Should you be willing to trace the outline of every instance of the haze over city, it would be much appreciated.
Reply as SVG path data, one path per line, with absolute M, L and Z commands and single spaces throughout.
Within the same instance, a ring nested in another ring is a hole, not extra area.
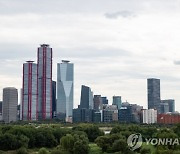
M 80 89 L 82 84 L 90 86 L 94 93 L 107 96 L 111 104 L 113 95 L 118 95 L 122 96 L 122 100 L 141 105 L 147 108 L 147 78 L 153 77 L 161 79 L 161 99 L 167 99 L 171 98 L 176 100 L 176 110 L 180 111 L 180 94 L 180 61 L 180 48 L 179 44 L 180 36 L 180 1 L 176 0 L 173 1 L 163 0 L 156 1 L 152 0 L 145 1 L 141 0 L 130 0 L 122 1 L 114 0 L 110 1 L 106 0 L 99 0 L 98 2 L 94 0 L 89 1 L 79 0 L 74 1 L 60 0 L 62 1 L 54 0 L 48 1 L 46 0 L 32 1 L 8 0 L 0 0 L 0 43 L 1 47 L 0 54 L 0 78 L 1 82 L 0 87 L 0 96 L 2 96 L 2 89 L 8 86 L 12 86 L 20 89 L 22 86 L 22 64 L 27 60 L 37 60 L 37 47 L 43 43 L 48 43 L 53 49 L 53 79 L 56 80 L 56 63 L 61 62 L 62 59 L 67 59 L 74 63 L 75 89 L 74 98 L 74 107 L 78 107 L 80 96 Z

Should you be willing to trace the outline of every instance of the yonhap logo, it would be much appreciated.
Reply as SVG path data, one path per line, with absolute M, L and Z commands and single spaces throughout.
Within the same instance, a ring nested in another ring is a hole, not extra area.
M 128 145 L 130 150 L 134 151 L 135 150 L 141 147 L 142 145 L 142 135 L 139 133 L 135 134 L 132 134 L 128 137 L 127 142 Z

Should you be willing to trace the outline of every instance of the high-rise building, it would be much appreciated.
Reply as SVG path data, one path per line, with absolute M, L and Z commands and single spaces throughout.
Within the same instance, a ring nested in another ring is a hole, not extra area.
M 148 92 L 148 109 L 157 109 L 158 112 L 160 112 L 160 101 L 161 103 L 160 94 L 160 79 L 150 78 L 148 80 L 147 78 Z
M 121 96 L 113 96 L 113 105 L 116 105 L 119 110 L 121 107 L 122 101 L 121 100 Z
M 27 63 L 24 63 L 23 66 L 23 80 L 22 97 L 22 120 L 37 120 L 38 118 L 38 87 L 38 83 L 37 76 L 38 78 L 37 68 L 37 64 L 34 64 L 33 61 L 27 61 Z
M 2 101 L 0 101 L 0 114 L 2 114 Z
M 118 114 L 119 118 L 118 116 L 120 122 L 135 123 L 140 123 L 141 109 L 142 111 L 143 107 L 139 105 L 135 104 L 129 104 L 128 102 L 124 102 L 123 104 L 122 102 L 122 106 L 121 109 L 118 110 Z
M 80 104 L 80 108 L 93 109 L 93 92 L 92 92 L 90 87 L 83 85 L 82 84 L 81 91 L 81 97 Z
M 0 121 L 2 121 L 2 101 L 0 101 Z
M 52 81 L 52 118 L 55 117 L 56 113 L 56 81 Z
M 93 102 L 94 100 L 94 109 L 97 111 L 102 110 L 103 104 L 102 103 L 102 99 L 101 95 L 94 95 Z
M 118 110 L 116 105 L 105 105 L 103 106 L 102 115 L 102 120 L 103 122 L 107 122 L 118 121 Z
M 38 49 L 38 119 L 40 120 L 51 119 L 52 117 L 52 48 L 50 48 L 48 44 L 42 44 Z
M 108 100 L 107 97 L 101 97 L 102 99 L 102 103 L 104 104 L 108 104 Z
M 74 65 L 73 63 L 69 63 L 69 61 L 65 60 L 63 60 L 62 63 L 58 63 L 57 66 L 57 105 L 56 110 L 57 114 L 57 118 L 59 117 L 60 119 L 62 118 L 60 116 L 65 115 L 63 116 L 67 119 L 66 120 L 70 117 L 72 117 L 73 103 L 74 79 Z
M 3 112 L 3 119 L 5 123 L 8 123 L 13 122 L 17 120 L 17 113 L 18 97 L 18 92 L 16 88 L 12 87 L 6 87 L 8 88 L 4 88 L 3 91 L 3 106 L 2 104 Z
M 160 103 L 160 113 L 168 113 L 169 111 L 169 104 L 167 103 Z M 161 102 L 162 102 L 162 101 L 161 100 Z
M 93 117 L 95 110 L 91 109 L 81 108 L 76 108 L 78 109 L 73 109 L 73 122 L 93 122 Z
M 161 100 L 161 103 L 165 103 L 168 104 L 169 110 L 168 108 L 168 112 L 170 112 L 174 113 L 175 111 L 175 100 L 173 99 L 168 99 L 166 100 Z

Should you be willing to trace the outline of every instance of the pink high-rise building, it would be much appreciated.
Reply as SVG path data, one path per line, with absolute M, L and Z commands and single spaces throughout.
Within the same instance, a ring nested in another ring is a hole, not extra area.
M 38 119 L 40 120 L 51 119 L 52 117 L 52 48 L 48 47 L 50 46 L 46 44 L 42 44 L 38 49 Z
M 37 86 L 38 88 L 38 82 L 37 78 L 38 78 L 37 68 L 37 64 L 33 63 L 33 61 L 27 61 L 27 63 L 24 63 L 23 66 L 23 80 L 22 97 L 22 120 L 37 120 L 38 118 L 38 91 Z

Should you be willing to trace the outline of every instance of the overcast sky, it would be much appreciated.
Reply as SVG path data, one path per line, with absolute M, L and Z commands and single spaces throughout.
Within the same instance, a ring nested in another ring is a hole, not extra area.
M 53 49 L 53 79 L 56 80 L 56 63 L 63 59 L 67 59 L 74 63 L 75 67 L 75 108 L 79 104 L 80 94 L 80 89 L 82 84 L 90 86 L 94 94 L 100 94 L 108 97 L 111 104 L 113 95 L 118 95 L 122 96 L 122 100 L 141 105 L 147 108 L 147 78 L 153 77 L 161 79 L 161 99 L 168 99 L 173 98 L 176 102 L 176 110 L 180 111 L 180 0 L 0 0 L 0 94 L 2 97 L 2 88 L 9 86 L 13 86 L 20 89 L 22 85 L 22 64 L 27 60 L 37 60 L 37 48 L 40 44 L 45 43 L 49 44 Z

